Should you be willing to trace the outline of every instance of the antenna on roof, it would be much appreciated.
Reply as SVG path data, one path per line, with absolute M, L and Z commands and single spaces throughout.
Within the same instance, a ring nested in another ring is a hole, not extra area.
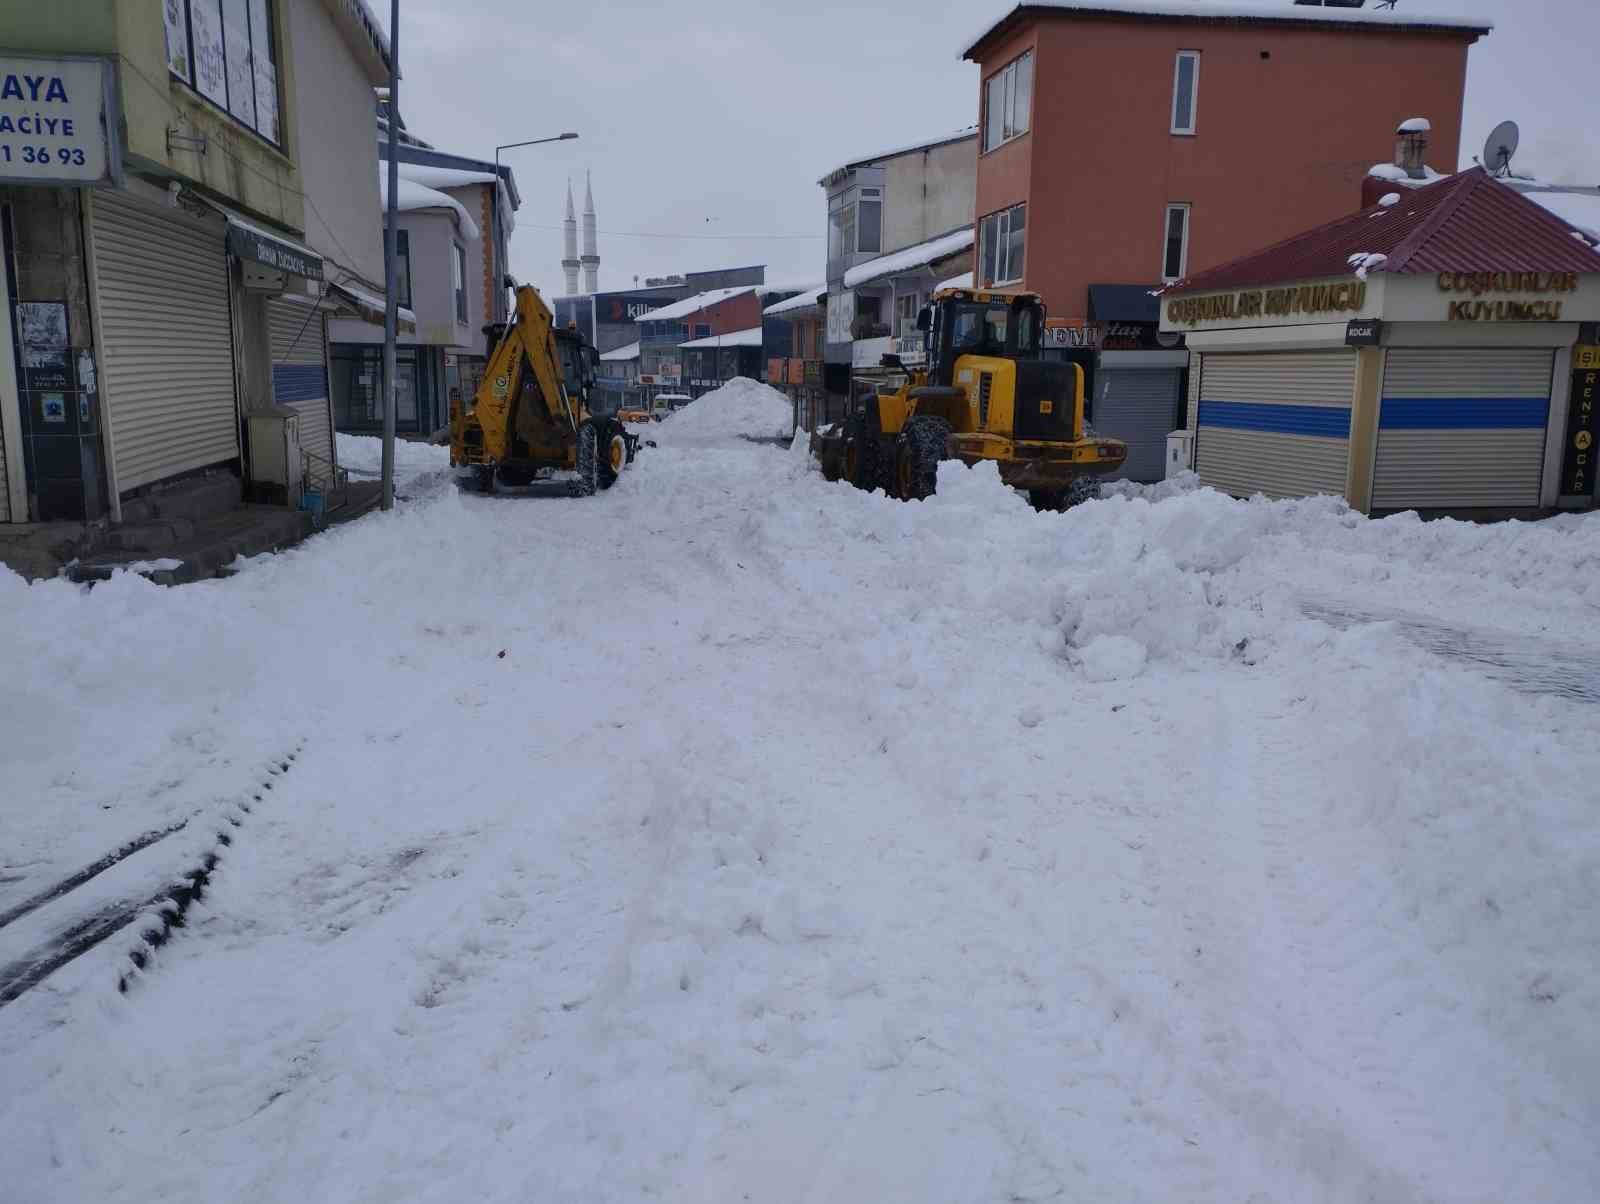
M 1520 136 L 1518 125 L 1514 121 L 1508 120 L 1500 123 L 1491 131 L 1484 146 L 1482 164 L 1492 176 L 1510 175 L 1510 162 L 1518 147 Z

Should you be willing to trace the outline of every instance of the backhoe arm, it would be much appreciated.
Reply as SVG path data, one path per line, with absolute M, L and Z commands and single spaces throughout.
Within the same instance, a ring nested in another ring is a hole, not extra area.
M 578 419 L 572 398 L 567 394 L 553 330 L 554 317 L 533 285 L 521 285 L 516 288 L 516 321 L 505 330 L 489 360 L 475 399 L 475 413 L 483 432 L 485 458 L 498 463 L 508 457 L 512 433 L 519 425 L 518 405 L 543 406 L 550 421 L 575 429 Z

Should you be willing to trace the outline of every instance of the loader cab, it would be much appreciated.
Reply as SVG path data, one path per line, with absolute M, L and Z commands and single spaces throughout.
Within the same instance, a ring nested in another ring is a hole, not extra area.
M 581 335 L 574 331 L 559 331 L 555 332 L 558 356 L 563 376 L 563 382 L 570 396 L 588 399 L 595 381 L 597 356 Z
M 942 289 L 918 315 L 917 326 L 924 332 L 929 385 L 948 386 L 953 383 L 956 360 L 965 354 L 1027 360 L 1040 358 L 1045 309 L 1038 295 L 1029 293 L 998 293 L 982 290 Z

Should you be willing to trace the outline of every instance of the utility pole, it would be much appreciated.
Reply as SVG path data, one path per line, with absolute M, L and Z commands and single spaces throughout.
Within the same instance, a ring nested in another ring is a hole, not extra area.
M 385 261 L 386 295 L 383 374 L 383 429 L 381 479 L 381 509 L 392 510 L 394 503 L 395 430 L 397 401 L 396 350 L 398 320 L 397 253 L 398 135 L 400 121 L 398 99 L 399 76 L 399 0 L 391 0 L 389 29 L 390 57 L 387 187 L 384 255 Z

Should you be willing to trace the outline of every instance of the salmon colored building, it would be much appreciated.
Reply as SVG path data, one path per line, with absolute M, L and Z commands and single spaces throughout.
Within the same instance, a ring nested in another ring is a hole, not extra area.
M 1040 292 L 1052 318 L 1089 323 L 1085 331 L 1055 331 L 1061 346 L 1087 347 L 1096 426 L 1133 442 L 1130 475 L 1159 475 L 1166 433 L 1179 417 L 1183 354 L 1156 342 L 1154 289 L 1352 211 L 1372 163 L 1388 156 L 1399 122 L 1418 115 L 1431 121 L 1431 158 L 1452 169 L 1457 161 L 1468 48 L 1491 28 L 1486 22 L 1396 10 L 1281 3 L 1278 7 L 1186 0 L 1032 0 L 1012 8 L 963 51 L 980 69 L 980 131 L 976 189 L 978 280 Z M 1114 378 L 1105 369 L 1165 373 Z

